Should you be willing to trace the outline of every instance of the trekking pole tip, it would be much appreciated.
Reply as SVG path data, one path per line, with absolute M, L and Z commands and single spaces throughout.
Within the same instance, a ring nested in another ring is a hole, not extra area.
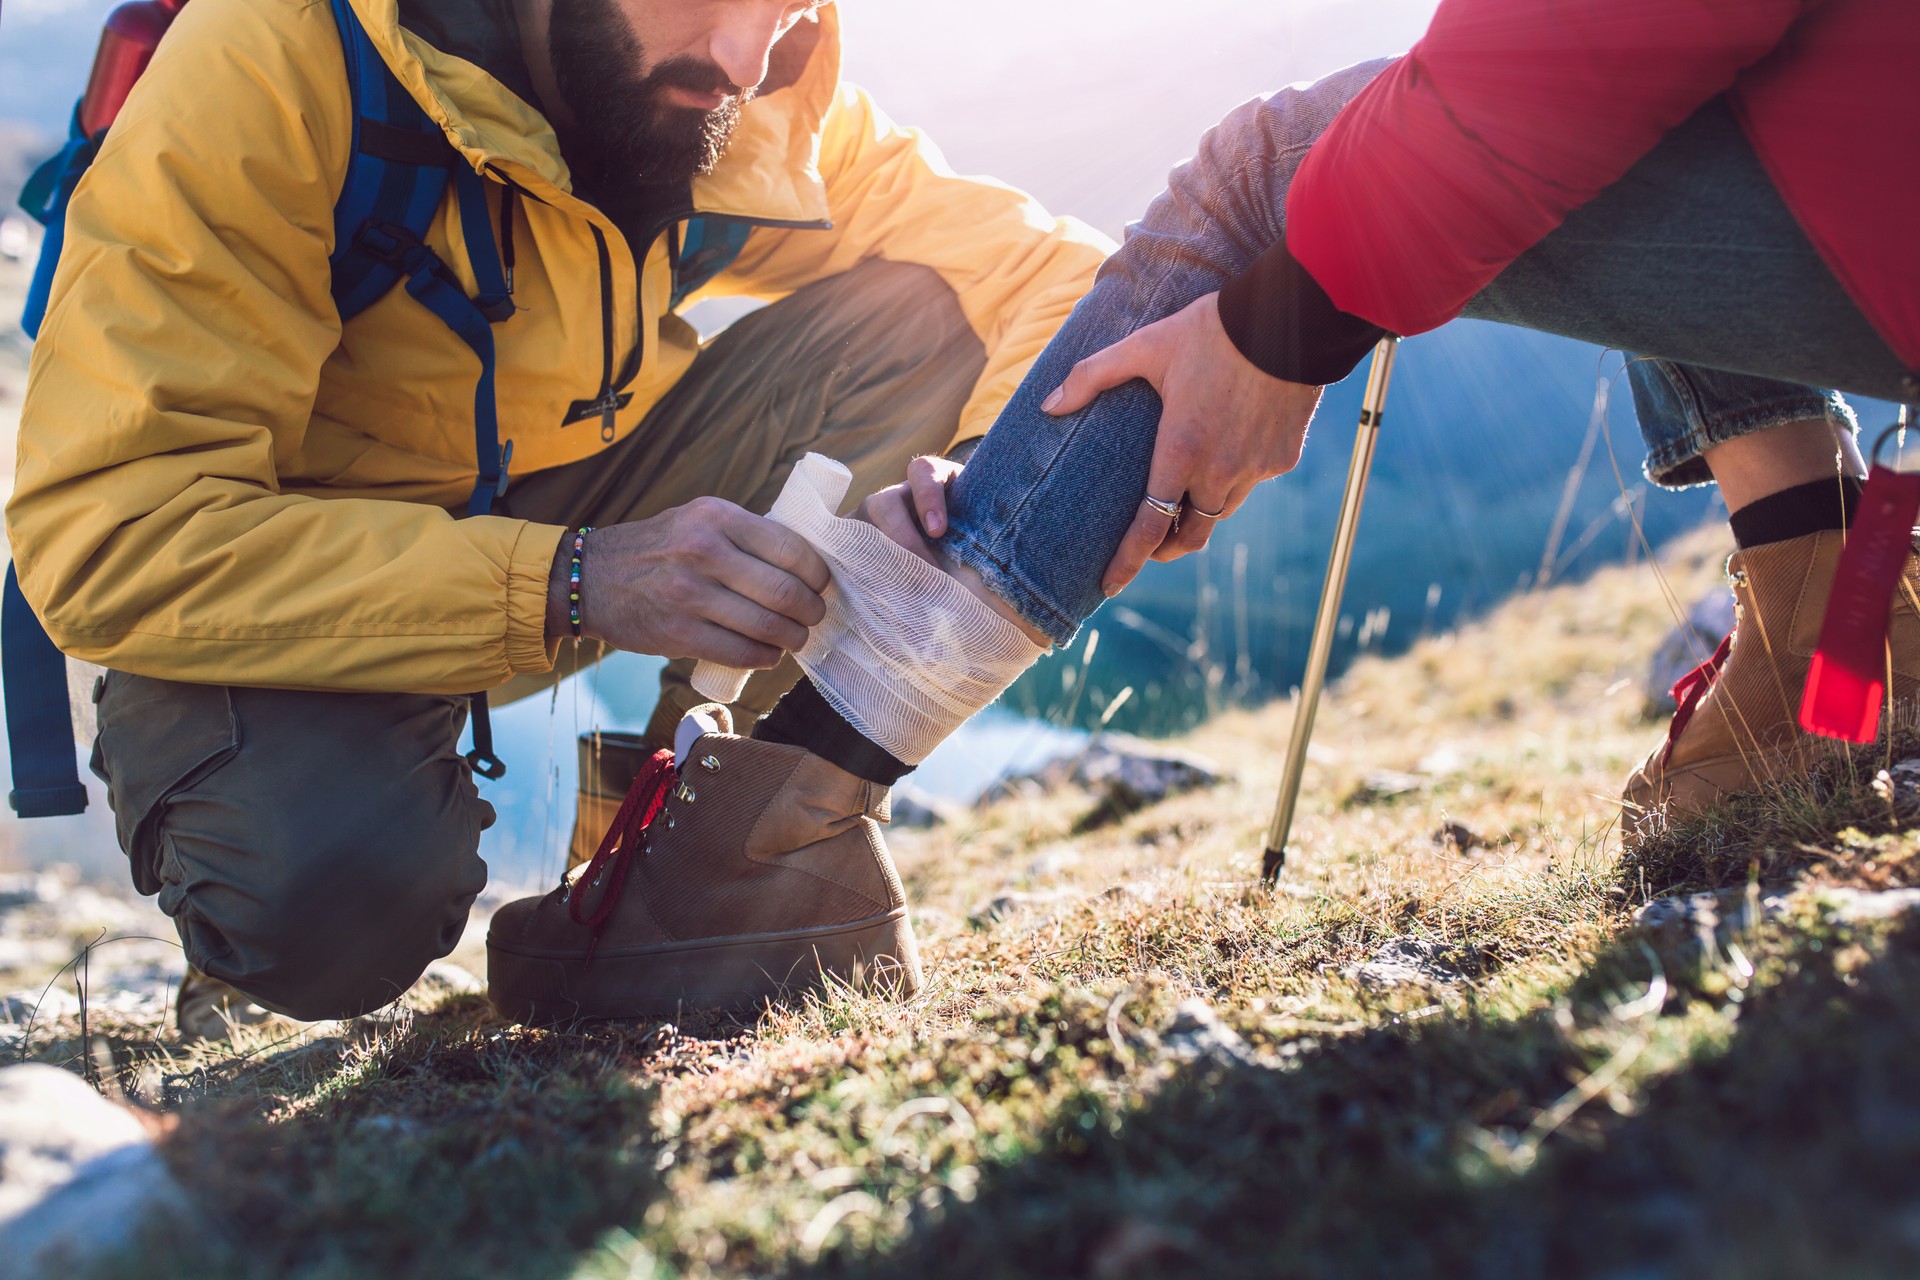
M 1276 885 L 1286 863 L 1286 849 L 1268 849 L 1264 850 L 1261 881 L 1268 886 Z

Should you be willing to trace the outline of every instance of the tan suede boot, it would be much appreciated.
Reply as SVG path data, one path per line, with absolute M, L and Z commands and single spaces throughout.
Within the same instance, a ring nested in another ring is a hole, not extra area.
M 1728 561 L 1728 576 L 1736 596 L 1736 630 L 1718 654 L 1675 689 L 1681 704 L 1667 739 L 1631 777 L 1623 796 L 1623 819 L 1629 832 L 1706 811 L 1727 794 L 1755 789 L 1813 766 L 1834 744 L 1800 730 L 1797 716 L 1845 536 L 1833 530 L 1735 553 Z M 1892 672 L 1891 695 L 1896 702 L 1911 699 L 1920 685 L 1920 557 L 1910 555 L 1893 607 L 1888 641 Z
M 488 939 L 491 999 L 502 1015 L 523 1023 L 675 1016 L 695 1010 L 744 1010 L 829 979 L 911 995 L 922 975 L 902 890 L 879 827 L 890 818 L 890 793 L 798 748 L 719 733 L 699 737 L 684 756 L 684 775 L 674 769 L 672 753 L 662 751 L 642 770 L 595 857 L 548 895 L 509 903 L 494 917 Z M 701 708 L 726 724 L 724 708 Z
M 229 984 L 210 977 L 189 965 L 179 987 L 175 1000 L 175 1020 L 183 1040 L 188 1042 L 227 1040 L 235 1027 L 259 1025 L 274 1019 L 275 1015 Z

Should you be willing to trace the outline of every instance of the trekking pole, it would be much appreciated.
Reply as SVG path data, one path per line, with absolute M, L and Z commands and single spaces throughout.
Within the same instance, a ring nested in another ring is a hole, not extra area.
M 1262 873 L 1264 882 L 1274 884 L 1283 868 L 1305 767 L 1308 747 L 1336 633 L 1358 525 L 1398 347 L 1398 337 L 1386 337 L 1376 347 L 1363 400 L 1355 446 L 1305 672 L 1299 694 L 1280 795 L 1266 842 Z

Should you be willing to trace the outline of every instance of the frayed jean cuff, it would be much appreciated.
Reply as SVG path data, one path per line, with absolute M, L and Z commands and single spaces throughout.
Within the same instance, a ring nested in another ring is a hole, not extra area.
M 1028 581 L 1015 566 L 1002 561 L 963 528 L 952 527 L 939 543 L 939 550 L 954 561 L 978 573 L 989 590 L 1015 610 L 1025 622 L 1046 634 L 1057 648 L 1065 648 L 1074 641 L 1081 622 L 1063 612 L 1043 595 L 1038 585 Z
M 1636 361 L 1630 370 L 1636 406 L 1649 450 L 1643 469 L 1648 479 L 1662 488 L 1680 490 L 1713 482 L 1703 455 L 1718 444 L 1794 422 L 1819 421 L 1857 433 L 1857 417 L 1842 396 L 1834 392 L 1699 369 L 1662 360 Z

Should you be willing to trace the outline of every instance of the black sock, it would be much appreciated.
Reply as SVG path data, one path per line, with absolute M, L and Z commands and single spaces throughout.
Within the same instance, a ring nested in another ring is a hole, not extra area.
M 865 780 L 889 787 L 913 771 L 915 766 L 905 764 L 863 735 L 824 699 L 810 679 L 802 679 L 755 728 L 752 736 L 757 740 L 800 747 Z
M 1730 514 L 1729 522 L 1737 544 L 1743 550 L 1826 531 L 1838 531 L 1850 528 L 1859 509 L 1864 488 L 1863 480 L 1851 476 L 1832 480 L 1821 480 L 1790 488 L 1758 500 Z

